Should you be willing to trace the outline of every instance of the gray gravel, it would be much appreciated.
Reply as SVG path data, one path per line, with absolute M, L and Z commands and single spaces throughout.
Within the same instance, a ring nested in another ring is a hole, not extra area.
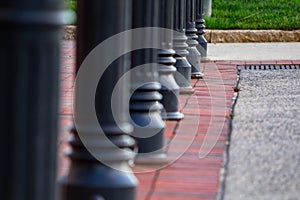
M 230 144 L 229 155 L 229 162 L 225 185 L 225 191 L 224 200 L 296 200 L 300 199 L 300 70 L 278 70 L 260 71 L 242 70 L 240 76 L 240 90 L 238 100 L 234 112 L 233 127 Z

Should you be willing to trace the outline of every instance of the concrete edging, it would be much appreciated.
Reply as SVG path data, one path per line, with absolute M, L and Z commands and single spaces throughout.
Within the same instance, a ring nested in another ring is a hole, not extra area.
M 236 43 L 257 42 L 300 42 L 300 30 L 287 31 L 279 30 L 210 30 L 206 29 L 205 37 L 209 43 Z M 76 26 L 64 26 L 64 34 L 63 39 L 70 40 L 74 40 L 76 37 Z

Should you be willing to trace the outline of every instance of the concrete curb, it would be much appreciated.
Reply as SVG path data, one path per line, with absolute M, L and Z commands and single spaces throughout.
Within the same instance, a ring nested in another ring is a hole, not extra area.
M 300 42 L 300 30 L 289 31 L 277 30 L 206 30 L 206 34 L 205 36 L 208 41 L 212 43 L 235 43 L 256 42 Z
M 206 29 L 205 37 L 209 43 L 236 43 L 257 42 L 300 42 L 300 30 L 287 31 L 279 30 L 210 30 Z M 63 39 L 70 40 L 74 40 L 76 37 L 76 26 L 64 26 L 64 34 Z
M 76 26 L 64 26 L 63 39 L 68 40 L 75 40 L 76 38 Z

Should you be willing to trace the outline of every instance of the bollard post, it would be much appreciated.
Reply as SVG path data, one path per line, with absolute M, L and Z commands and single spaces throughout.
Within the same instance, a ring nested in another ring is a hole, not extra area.
M 192 66 L 192 72 L 191 77 L 194 78 L 203 78 L 203 74 L 201 73 L 200 66 L 201 55 L 199 51 L 197 50 L 196 46 L 198 45 L 198 41 L 197 40 L 198 36 L 196 34 L 197 30 L 195 27 L 195 22 L 196 18 L 195 11 L 195 0 L 187 0 L 186 3 L 186 34 L 188 38 L 187 42 L 189 46 L 188 49 L 189 54 L 187 56 L 188 61 L 189 61 Z
M 196 0 L 196 24 L 198 39 L 198 43 L 200 43 L 196 46 L 198 51 L 200 52 L 203 61 L 204 60 L 205 60 L 207 56 L 207 41 L 205 37 L 204 38 L 205 32 L 204 30 L 205 26 L 205 21 L 203 18 L 203 0 Z
M 81 124 L 76 123 L 76 129 L 72 130 L 74 137 L 69 141 L 73 151 L 69 155 L 71 162 L 69 173 L 64 179 L 61 184 L 61 191 L 60 196 L 62 200 L 104 199 L 109 200 L 131 200 L 135 199 L 135 188 L 137 184 L 137 180 L 132 173 L 130 173 L 129 163 L 133 158 L 134 153 L 130 150 L 134 144 L 133 138 L 129 135 L 132 129 L 127 115 L 125 113 L 129 103 L 124 101 L 124 97 L 129 94 L 129 80 L 116 92 L 119 99 L 114 109 L 118 114 L 114 120 L 111 106 L 112 98 L 112 92 L 121 75 L 127 70 L 126 66 L 130 67 L 130 59 L 129 55 L 124 55 L 113 62 L 105 71 L 98 84 L 95 96 L 95 111 L 98 118 L 99 124 L 103 131 L 103 134 L 97 129 L 95 124 L 90 124 L 88 120 Z M 91 0 L 87 1 L 83 0 L 77 2 L 78 23 L 77 50 L 77 70 L 88 54 L 99 44 L 108 38 L 114 35 L 130 28 L 131 24 L 131 0 Z M 99 62 L 91 64 L 97 65 L 102 60 L 110 56 L 112 51 L 116 51 L 120 48 L 127 48 L 131 41 L 127 39 L 110 48 L 100 53 L 99 58 Z M 75 115 L 81 115 L 76 111 L 81 107 L 80 103 L 85 97 L 84 92 L 87 88 L 82 88 L 77 86 L 75 92 L 76 93 L 75 106 Z M 92 150 L 101 156 L 101 161 L 96 159 L 88 150 Z M 79 138 L 80 133 L 80 138 L 85 137 L 85 144 Z M 118 148 L 110 146 L 113 142 Z
M 157 58 L 157 49 L 141 49 L 132 52 L 131 77 L 131 87 L 133 95 L 131 96 L 130 103 L 130 111 L 133 127 L 134 127 L 132 135 L 137 139 L 138 149 L 138 154 L 135 161 L 136 164 L 145 164 L 149 163 L 151 164 L 164 162 L 166 158 L 165 152 L 163 151 L 164 143 L 164 123 L 161 118 L 160 111 L 161 113 L 162 105 L 158 102 L 162 99 L 162 95 L 159 92 L 161 86 L 158 81 L 157 65 L 150 65 L 137 68 L 140 65 L 151 63 L 155 63 Z M 137 0 L 133 0 L 133 28 L 154 27 L 158 27 L 159 18 L 158 17 L 158 0 L 151 0 L 145 1 Z M 146 42 L 144 43 L 158 42 L 158 36 L 146 31 L 141 35 L 134 35 L 133 33 L 134 42 L 141 43 Z
M 0 200 L 54 200 L 56 195 L 56 172 L 57 140 L 58 105 L 60 41 L 62 36 L 60 28 L 63 24 L 63 8 L 61 0 L 55 0 L 51 1 L 43 0 L 29 0 L 17 1 L 3 0 L 0 4 L 0 60 L 1 64 L 0 71 L 0 123 L 1 129 L 0 152 Z
M 174 20 L 173 27 L 176 32 L 174 32 L 173 39 L 173 44 L 175 52 L 174 58 L 176 59 L 175 67 L 179 73 L 175 73 L 174 77 L 177 83 L 180 87 L 180 93 L 185 94 L 192 94 L 194 91 L 191 85 L 190 86 L 191 78 L 191 66 L 186 57 L 188 55 L 188 51 L 187 50 L 188 46 L 186 42 L 187 41 L 187 37 L 185 35 L 185 28 L 186 6 L 186 0 L 175 0 L 174 3 Z
M 173 49 L 172 44 L 173 36 L 164 34 L 160 36 L 161 49 L 158 52 L 158 63 L 160 64 L 158 69 L 159 75 L 159 81 L 162 86 L 160 92 L 163 97 L 161 101 L 164 107 L 162 114 L 162 118 L 168 120 L 180 120 L 184 118 L 183 114 L 178 111 L 178 105 L 179 87 L 174 78 L 174 73 L 176 69 L 174 65 L 176 61 L 172 56 L 176 53 Z M 160 27 L 164 28 L 173 29 L 173 18 L 174 0 L 160 0 L 160 11 L 159 15 L 160 19 Z

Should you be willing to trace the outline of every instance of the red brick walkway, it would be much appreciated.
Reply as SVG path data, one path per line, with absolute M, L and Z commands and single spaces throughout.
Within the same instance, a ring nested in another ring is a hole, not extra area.
M 166 137 L 173 139 L 176 137 L 180 138 L 172 147 L 168 149 L 168 154 L 177 153 L 184 151 L 184 153 L 180 158 L 170 165 L 154 172 L 148 173 L 137 174 L 140 184 L 138 188 L 138 200 L 142 199 L 161 200 L 183 200 L 216 199 L 219 185 L 220 170 L 222 166 L 224 149 L 226 142 L 226 137 L 228 130 L 228 119 L 230 115 L 231 107 L 237 75 L 235 64 L 226 63 L 206 62 L 203 66 L 205 78 L 197 81 L 192 81 L 195 91 L 194 95 L 188 96 L 180 96 L 180 100 L 185 119 L 179 122 L 166 122 Z M 185 150 L 181 147 L 187 143 L 192 139 L 191 145 Z M 200 148 L 204 154 L 206 153 L 205 157 L 199 158 Z
M 159 170 L 153 172 L 136 174 L 140 183 L 138 187 L 137 199 L 140 200 L 146 199 L 157 200 L 173 199 L 171 200 L 187 199 L 191 200 L 198 199 L 216 199 L 219 185 L 220 170 L 222 165 L 223 152 L 226 141 L 226 136 L 228 128 L 227 124 L 234 92 L 233 88 L 236 82 L 236 71 L 235 64 L 207 62 L 204 67 L 205 79 L 197 81 L 193 80 L 192 84 L 195 90 L 194 94 L 189 96 L 183 95 L 180 96 L 180 103 L 182 111 L 185 115 L 184 121 L 176 122 L 166 122 L 166 129 L 165 133 L 166 137 L 171 143 L 168 149 L 168 155 L 183 153 L 183 155 L 173 163 Z M 62 44 L 61 93 L 60 120 L 61 126 L 59 146 L 59 167 L 58 172 L 60 176 L 67 173 L 69 163 L 68 159 L 64 157 L 63 153 L 68 147 L 66 143 L 72 123 L 72 97 L 74 76 L 75 56 L 75 43 L 72 41 L 64 41 Z M 203 158 L 199 158 L 199 154 L 201 146 L 204 153 L 209 153 Z M 210 150 L 210 146 L 214 147 Z
M 73 110 L 72 104 L 73 92 L 73 88 L 75 73 L 74 74 L 75 67 L 75 63 L 76 45 L 74 41 L 63 41 L 61 48 L 61 68 L 60 77 L 61 81 L 60 98 L 60 132 L 59 143 L 58 160 L 59 164 L 58 171 L 59 176 L 67 173 L 69 162 L 68 158 L 64 154 L 68 149 L 69 147 L 67 143 L 68 138 L 70 129 L 73 124 L 73 116 L 72 118 Z
M 193 95 L 188 96 L 180 95 L 180 107 L 186 118 L 179 122 L 166 122 L 165 137 L 169 145 L 167 149 L 169 157 L 176 155 L 182 155 L 172 163 L 155 171 L 144 173 L 136 173 L 139 182 L 137 193 L 137 200 L 205 200 L 203 199 L 211 200 L 216 199 L 218 192 L 220 180 L 220 174 L 223 162 L 223 155 L 226 144 L 226 139 L 228 131 L 228 119 L 230 118 L 231 108 L 237 76 L 236 65 L 249 64 L 300 64 L 300 61 L 266 61 L 236 62 L 220 61 L 203 63 L 202 68 L 206 78 L 196 81 L 192 81 L 195 91 Z M 61 54 L 62 58 L 61 78 L 60 121 L 61 127 L 59 145 L 59 165 L 58 174 L 61 175 L 67 173 L 69 162 L 63 153 L 68 147 L 66 142 L 69 135 L 69 130 L 72 124 L 72 100 L 75 62 L 75 42 L 71 41 L 63 41 Z M 135 166 L 133 170 L 138 171 L 142 166 Z M 153 165 L 148 168 L 153 170 Z
M 184 120 L 177 122 L 166 122 L 166 128 L 165 135 L 169 142 L 168 155 L 175 155 L 183 153 L 175 162 L 158 170 L 152 172 L 135 174 L 139 181 L 137 200 L 165 200 L 169 199 L 176 200 L 216 199 L 219 187 L 220 171 L 222 166 L 224 149 L 228 130 L 228 120 L 230 116 L 231 107 L 237 75 L 236 68 L 236 64 L 244 64 L 242 63 L 216 62 L 208 62 L 203 64 L 203 70 L 206 78 L 197 81 L 193 80 L 192 84 L 195 90 L 195 94 L 188 96 L 180 95 L 180 103 L 182 111 L 185 116 Z M 63 155 L 63 151 L 68 147 L 66 143 L 70 126 L 72 125 L 72 99 L 75 59 L 75 43 L 71 41 L 62 41 L 61 99 L 60 114 L 61 130 L 59 150 L 59 175 L 67 173 L 69 162 Z M 135 166 L 136 171 L 140 166 Z

